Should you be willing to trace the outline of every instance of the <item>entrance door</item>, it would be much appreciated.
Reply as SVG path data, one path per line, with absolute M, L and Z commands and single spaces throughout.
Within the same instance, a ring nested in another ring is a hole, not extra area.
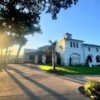
M 89 55 L 86 60 L 86 64 L 90 64 L 88 63 L 92 62 L 92 57 Z
M 80 55 L 76 54 L 73 54 L 70 58 L 70 64 L 75 65 L 80 64 Z

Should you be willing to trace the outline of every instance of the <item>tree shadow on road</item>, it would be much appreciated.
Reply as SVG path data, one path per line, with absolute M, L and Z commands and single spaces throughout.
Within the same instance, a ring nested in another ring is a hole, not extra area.
M 30 100 L 41 100 L 31 92 L 27 87 L 23 85 L 23 83 L 19 81 L 16 77 L 7 70 L 5 70 L 10 77 L 15 81 L 24 92 L 28 97 L 29 95 Z
M 35 69 L 40 71 L 42 69 L 38 67 L 40 66 L 39 65 L 31 64 L 19 64 L 23 67 L 30 68 L 31 69 Z
M 23 100 L 23 95 L 10 95 L 8 96 L 0 96 L 0 100 Z
M 68 75 L 64 76 L 64 79 L 77 83 L 82 84 L 82 85 L 86 83 L 87 82 L 84 78 L 84 76 L 79 76 L 71 75 Z
M 62 78 L 65 78 L 63 79 L 67 80 L 77 83 L 82 84 L 82 85 L 86 83 L 87 81 L 83 78 L 85 78 L 84 74 L 82 77 L 82 75 L 76 76 L 78 75 L 72 75 L 74 74 L 70 75 L 71 74 L 65 75 L 64 76 L 57 74 L 53 73 L 49 73 L 51 74 L 59 76 L 62 76 Z M 35 69 L 39 71 L 41 71 L 41 70 L 38 66 L 40 65 L 27 64 L 21 64 L 21 66 L 26 68 Z
M 72 74 L 73 75 L 68 74 L 63 76 L 53 72 L 54 73 L 50 73 L 49 71 L 49 73 L 54 75 L 61 76 L 66 80 L 67 80 L 77 83 L 82 84 L 82 85 L 86 83 L 88 81 L 84 79 L 86 77 L 83 75 L 84 76 L 80 75 L 79 76 Z M 24 67 L 32 69 L 37 69 L 35 70 L 41 71 L 41 70 L 38 66 L 40 65 L 28 64 L 21 64 L 22 67 Z M 43 70 L 42 69 L 42 71 L 43 71 Z
M 63 94 L 60 94 L 56 92 L 46 86 L 36 81 L 36 80 L 31 79 L 29 76 L 26 76 L 26 75 L 25 76 L 23 72 L 19 71 L 19 70 L 11 67 L 8 67 L 8 70 L 12 70 L 17 73 L 22 77 L 25 79 L 36 85 L 46 91 L 50 94 L 55 97 L 54 98 L 56 98 L 57 100 L 68 100 L 67 98 L 65 98 Z M 26 91 L 27 94 L 29 94 L 30 97 L 34 97 L 34 95 L 14 75 L 7 71 L 6 71 L 10 77 L 11 76 L 15 81 L 18 84 L 20 85 L 21 88 Z M 34 100 L 38 100 L 37 98 L 35 99 Z M 33 100 L 33 99 L 32 100 Z

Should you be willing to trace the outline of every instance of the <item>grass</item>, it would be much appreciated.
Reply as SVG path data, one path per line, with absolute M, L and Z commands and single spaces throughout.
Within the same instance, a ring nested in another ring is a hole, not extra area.
M 55 74 L 64 75 L 68 74 L 79 75 L 100 75 L 100 67 L 96 67 L 90 68 L 86 66 L 56 66 L 57 72 L 56 70 Z M 52 70 L 52 66 L 50 65 L 40 65 L 40 68 L 45 71 L 49 72 L 53 72 L 50 70 Z

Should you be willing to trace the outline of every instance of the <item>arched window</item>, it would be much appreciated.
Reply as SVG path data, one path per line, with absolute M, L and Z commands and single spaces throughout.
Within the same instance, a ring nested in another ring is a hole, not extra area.
M 100 56 L 96 56 L 96 62 L 100 62 Z

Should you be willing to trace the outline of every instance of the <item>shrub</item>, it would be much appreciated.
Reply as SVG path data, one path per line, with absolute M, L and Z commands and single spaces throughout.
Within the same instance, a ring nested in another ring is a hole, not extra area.
M 100 89 L 100 83 L 95 81 L 90 81 L 88 82 L 84 85 L 84 89 L 90 96 L 95 95 L 98 89 L 99 87 Z

